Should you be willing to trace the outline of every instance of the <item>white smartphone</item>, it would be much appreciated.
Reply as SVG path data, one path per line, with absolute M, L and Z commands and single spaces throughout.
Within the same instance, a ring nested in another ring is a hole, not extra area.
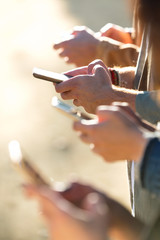
M 73 119 L 74 120 L 80 120 L 84 119 L 88 120 L 92 119 L 91 117 L 86 114 L 79 111 L 77 109 L 70 105 L 63 102 L 55 96 L 52 99 L 51 105 L 57 109 L 61 111 L 60 112 L 64 113 L 67 116 Z
M 43 80 L 49 81 L 55 83 L 60 83 L 67 80 L 71 78 L 71 76 L 66 75 L 58 73 L 45 70 L 38 68 L 34 68 L 33 71 L 33 76 L 36 78 Z
M 9 155 L 12 163 L 15 169 L 21 174 L 22 174 L 26 181 L 35 185 L 39 186 L 43 185 L 48 186 L 50 185 L 47 180 L 43 177 L 42 176 L 36 168 L 25 158 L 24 157 L 22 154 L 21 148 L 19 142 L 15 140 L 12 140 L 8 145 L 9 151 Z

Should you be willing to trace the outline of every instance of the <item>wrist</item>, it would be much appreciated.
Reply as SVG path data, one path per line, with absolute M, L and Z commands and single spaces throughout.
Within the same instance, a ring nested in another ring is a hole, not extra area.
M 122 67 L 124 68 L 115 69 L 118 71 L 119 75 L 119 85 L 120 87 L 124 87 L 129 89 L 133 89 L 133 83 L 135 76 L 135 67 Z
M 108 68 L 108 69 L 110 73 L 112 84 L 116 86 L 120 86 L 120 76 L 118 72 L 117 70 L 116 72 L 116 70 L 112 68 Z
M 133 111 L 137 111 L 135 110 L 136 108 L 136 97 L 138 93 L 138 91 L 124 88 L 119 87 L 112 85 L 112 89 L 113 95 L 112 93 L 114 101 L 121 102 L 127 102 L 132 109 Z

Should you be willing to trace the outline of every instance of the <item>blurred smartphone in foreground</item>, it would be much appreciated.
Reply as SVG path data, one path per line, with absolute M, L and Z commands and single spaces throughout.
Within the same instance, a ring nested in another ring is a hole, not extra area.
M 71 118 L 74 120 L 80 120 L 84 119 L 89 120 L 92 118 L 86 114 L 79 111 L 77 109 L 70 105 L 63 102 L 55 96 L 54 96 L 51 103 L 53 107 L 54 107 L 62 113 Z
M 49 81 L 55 83 L 60 83 L 71 78 L 71 76 L 69 76 L 62 74 L 49 71 L 38 68 L 34 68 L 33 71 L 33 76 L 36 78 L 43 80 Z
M 49 184 L 45 179 L 39 172 L 28 160 L 23 157 L 19 142 L 15 140 L 13 141 L 11 141 L 8 146 L 9 150 L 9 155 L 12 163 L 15 169 L 21 174 L 22 174 L 25 179 L 28 183 L 31 183 L 38 186 L 45 185 L 45 186 L 49 186 Z

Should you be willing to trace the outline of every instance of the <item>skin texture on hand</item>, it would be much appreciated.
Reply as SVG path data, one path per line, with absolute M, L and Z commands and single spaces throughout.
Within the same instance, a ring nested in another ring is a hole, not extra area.
M 101 36 L 106 37 L 112 38 L 113 39 L 122 43 L 129 44 L 129 43 L 132 44 L 133 42 L 132 37 L 131 39 L 131 34 L 127 32 L 126 32 L 125 28 L 122 27 L 111 23 L 106 24 L 104 27 L 103 26 L 100 30 L 100 32 Z
M 64 40 L 54 44 L 53 47 L 54 49 L 59 51 L 59 56 L 63 58 L 67 63 L 74 64 L 78 67 L 82 66 L 87 65 L 92 61 L 98 58 L 99 56 L 97 50 L 97 48 L 100 42 L 101 37 L 106 37 L 117 41 L 121 43 L 128 44 L 132 43 L 131 35 L 127 32 L 126 32 L 124 28 L 120 27 L 120 26 L 109 23 L 104 26 L 98 33 L 93 32 L 92 30 L 86 27 L 82 26 L 76 26 L 73 31 L 69 34 L 68 34 Z
M 111 162 L 129 159 L 138 161 L 143 155 L 147 142 L 143 135 L 143 131 L 139 128 L 136 121 L 133 120 L 135 119 L 120 108 L 116 106 L 100 106 L 97 111 L 98 120 L 87 121 L 77 122 L 74 123 L 74 129 L 79 132 L 80 132 L 80 136 L 81 140 L 90 145 L 93 151 L 103 157 L 106 161 Z
M 75 27 L 74 31 L 73 31 L 67 39 L 61 42 L 54 44 L 54 49 L 60 51 L 59 56 L 63 58 L 68 63 L 74 63 L 77 67 L 87 65 L 96 58 L 97 44 L 98 46 L 99 40 L 91 29 L 84 27 Z
M 49 231 L 50 239 L 53 240 L 75 240 L 73 239 L 82 240 L 105 240 L 106 233 L 107 229 L 107 221 L 106 217 L 107 209 L 103 195 L 97 193 L 93 188 L 76 183 L 73 183 L 71 187 L 63 192 L 54 191 L 49 188 L 44 187 L 26 186 L 24 188 L 26 193 L 28 197 L 38 200 L 40 207 L 42 213 L 46 221 L 47 226 Z M 78 208 L 75 204 L 75 192 L 79 193 L 77 198 L 79 203 Z
M 37 187 L 29 185 L 25 185 L 24 188 L 26 195 L 30 198 L 36 199 L 39 203 L 41 210 L 46 221 L 49 232 L 50 238 L 52 240 L 76 240 L 97 240 L 106 240 L 106 232 L 110 236 L 120 240 L 130 240 L 135 239 L 139 240 L 138 236 L 144 227 L 138 220 L 134 219 L 126 209 L 118 203 L 92 187 L 76 182 L 74 182 L 65 190 L 61 192 L 53 190 L 48 187 Z M 80 205 L 75 204 L 75 197 L 78 201 Z M 79 194 L 76 196 L 74 195 Z
M 100 105 L 101 104 L 103 104 L 106 99 L 108 91 L 112 92 L 112 85 L 111 80 L 110 73 L 106 67 L 99 64 L 99 60 L 98 63 L 91 63 L 88 67 L 88 74 L 76 76 L 62 83 L 58 84 L 55 85 L 56 92 L 61 94 L 61 97 L 65 100 L 74 99 L 73 103 L 77 106 L 83 106 L 85 110 L 89 113 L 95 113 L 96 107 Z M 110 98 L 109 101 L 111 102 L 114 100 Z
M 101 60 L 95 60 L 87 66 L 81 68 L 75 69 L 66 73 L 67 74 L 72 76 L 73 75 L 74 77 L 64 82 L 55 85 L 56 92 L 61 94 L 62 99 L 69 100 L 73 99 L 73 103 L 77 106 L 81 106 L 89 113 L 95 114 L 96 108 L 100 105 L 108 105 L 115 101 L 123 102 L 127 101 L 134 111 L 135 109 L 135 101 L 138 91 L 131 90 L 118 87 L 112 85 L 110 72 Z

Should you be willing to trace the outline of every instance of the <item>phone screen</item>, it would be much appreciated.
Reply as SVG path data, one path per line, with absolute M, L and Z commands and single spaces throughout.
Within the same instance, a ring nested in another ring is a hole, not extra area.
M 70 105 L 63 102 L 55 96 L 52 99 L 52 103 L 51 101 L 52 106 L 59 110 L 63 113 L 68 116 L 74 120 L 80 120 L 84 119 L 88 120 L 92 119 L 91 117 L 86 114 L 79 111 L 77 109 Z

